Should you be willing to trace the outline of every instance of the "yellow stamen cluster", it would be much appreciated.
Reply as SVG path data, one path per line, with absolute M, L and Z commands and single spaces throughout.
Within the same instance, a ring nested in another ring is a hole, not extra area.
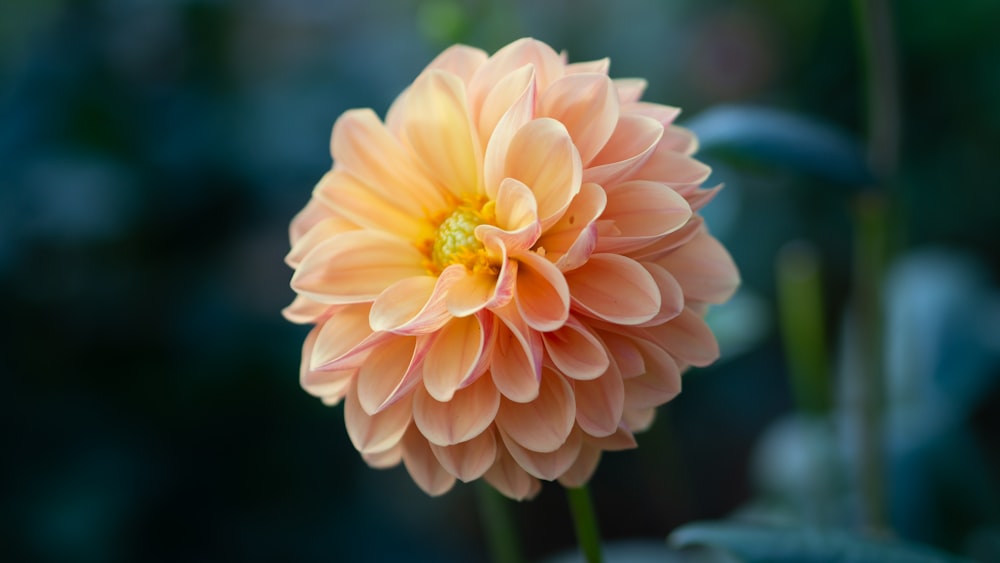
M 486 249 L 476 237 L 474 232 L 476 227 L 489 222 L 483 213 L 472 207 L 459 206 L 439 224 L 432 244 L 430 248 L 430 267 L 437 272 L 453 264 L 462 264 L 472 271 L 480 271 L 491 268 Z

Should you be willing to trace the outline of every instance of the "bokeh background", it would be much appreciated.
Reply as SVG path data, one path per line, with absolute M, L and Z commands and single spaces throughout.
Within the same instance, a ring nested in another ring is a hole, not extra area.
M 293 298 L 286 265 L 287 225 L 329 165 L 328 136 L 335 117 L 353 106 L 382 112 L 432 57 L 453 41 L 493 50 L 522 35 L 541 38 L 576 61 L 610 56 L 612 76 L 648 78 L 647 99 L 683 107 L 682 120 L 706 135 L 704 156 L 727 186 L 705 214 L 742 269 L 744 286 L 734 302 L 711 313 L 724 350 L 718 365 L 686 374 L 684 393 L 665 408 L 636 451 L 606 455 L 591 485 L 603 534 L 610 542 L 646 538 L 658 543 L 684 522 L 744 516 L 857 529 L 857 496 L 844 409 L 805 408 L 796 395 L 783 332 L 779 272 L 804 264 L 822 287 L 815 323 L 824 330 L 811 358 L 829 378 L 818 404 L 841 405 L 851 366 L 851 320 L 857 181 L 851 150 L 867 135 L 864 75 L 852 3 L 839 0 L 516 1 L 476 0 L 9 0 L 0 9 L 0 396 L 4 431 L 0 432 L 0 559 L 7 561 L 480 561 L 487 557 L 473 486 L 461 485 L 437 500 L 422 494 L 401 468 L 379 472 L 366 467 L 345 436 L 341 407 L 327 408 L 298 388 L 299 353 L 306 329 L 283 321 L 279 310 Z M 1000 2 L 911 0 L 893 3 L 900 84 L 901 154 L 893 185 L 885 307 L 887 508 L 895 537 L 986 560 L 1000 556 L 1000 299 L 995 278 L 1000 260 L 1000 192 L 996 171 L 1000 147 Z M 536 500 L 511 506 L 525 557 L 541 560 L 572 548 L 574 539 L 563 491 L 548 484 Z M 793 152 L 772 119 L 770 137 L 754 141 L 761 107 L 782 112 L 793 135 L 832 134 L 833 151 Z

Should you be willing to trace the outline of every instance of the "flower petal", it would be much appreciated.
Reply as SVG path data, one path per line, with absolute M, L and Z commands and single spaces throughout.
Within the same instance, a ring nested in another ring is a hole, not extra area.
M 306 255 L 292 278 L 291 285 L 296 291 L 316 301 L 333 304 L 372 301 L 385 289 L 400 280 L 409 277 L 426 275 L 423 255 L 410 243 L 402 239 L 373 231 L 350 231 L 325 240 Z
M 446 300 L 450 289 L 458 279 L 464 277 L 464 266 L 454 265 L 445 269 L 436 279 L 432 276 L 416 276 L 399 281 L 386 289 L 373 301 L 369 322 L 374 331 L 390 331 L 400 334 L 423 334 L 436 331 L 452 317 L 446 305 Z
M 535 400 L 538 396 L 541 376 L 543 349 L 542 337 L 536 332 L 529 328 L 521 316 L 510 305 L 493 311 L 504 322 L 498 328 L 491 369 L 492 380 L 499 391 L 510 400 L 518 402 L 527 402 Z
M 423 378 L 424 386 L 430 395 L 437 401 L 446 402 L 451 400 L 455 392 L 471 377 L 477 375 L 474 370 L 481 365 L 482 356 L 487 353 L 488 335 L 476 315 L 462 318 L 454 318 L 436 333 L 424 359 L 423 370 Z
M 675 125 L 670 125 L 665 131 L 661 144 L 665 149 L 685 155 L 689 156 L 696 152 L 699 147 L 699 142 L 697 136 L 687 128 Z
M 426 350 L 426 337 L 395 336 L 373 351 L 359 369 L 357 391 L 360 404 L 366 413 L 373 415 L 385 409 L 408 394 L 420 381 L 420 363 Z
M 734 294 L 740 283 L 739 273 L 727 250 L 713 237 L 705 229 L 701 229 L 687 244 L 681 246 L 656 262 L 670 272 L 680 284 L 686 297 L 693 300 L 717 304 L 725 302 Z
M 493 466 L 496 460 L 498 447 L 497 440 L 493 431 L 486 431 L 468 441 L 448 446 L 442 446 L 430 443 L 431 450 L 443 468 L 463 482 L 467 482 L 477 479 Z
M 289 230 L 289 238 L 290 242 L 293 247 L 297 244 L 298 240 L 303 236 L 317 224 L 326 219 L 332 218 L 335 214 L 329 207 L 315 198 L 311 197 L 303 209 L 296 214 L 290 223 Z
M 620 78 L 613 81 L 617 90 L 620 102 L 623 104 L 639 101 L 647 86 L 647 80 L 639 78 Z
M 492 424 L 500 405 L 500 395 L 489 377 L 483 375 L 466 387 L 455 392 L 451 400 L 444 402 L 436 401 L 423 387 L 417 387 L 414 392 L 413 411 L 414 421 L 421 432 L 431 443 L 443 446 L 448 446 L 467 441 L 482 433 Z
M 637 448 L 637 443 L 632 432 L 628 429 L 627 425 L 623 422 L 615 433 L 605 437 L 597 438 L 589 436 L 585 436 L 585 442 L 598 448 L 605 451 L 619 451 Z
M 526 449 L 508 435 L 501 429 L 500 435 L 507 449 L 516 462 L 529 474 L 540 479 L 551 481 L 556 479 L 572 466 L 578 456 L 582 443 L 582 433 L 577 429 L 571 432 L 565 441 L 556 450 L 549 452 L 537 452 Z
M 321 331 L 321 327 L 317 326 L 312 329 L 304 341 L 300 366 L 300 384 L 304 390 L 313 395 L 322 399 L 324 403 L 332 406 L 339 403 L 347 392 L 357 371 L 356 369 L 351 369 L 324 371 L 314 370 L 310 367 L 310 362 L 318 335 Z
M 697 215 L 692 215 L 691 219 L 681 228 L 642 248 L 630 253 L 630 257 L 637 260 L 653 262 L 663 257 L 675 249 L 687 243 L 693 238 L 704 223 L 703 217 Z
M 405 100 L 406 108 L 401 122 L 403 136 L 418 161 L 422 163 L 427 174 L 436 180 L 438 184 L 460 199 L 469 200 L 476 198 L 480 192 L 481 152 L 474 132 L 466 102 L 465 86 L 459 77 L 441 70 L 429 70 L 420 75 L 410 89 Z
M 600 152 L 589 164 L 583 175 L 583 182 L 594 182 L 607 188 L 638 169 L 653 153 L 663 134 L 663 125 L 651 118 L 639 115 L 621 115 L 611 138 Z
M 363 454 L 383 452 L 395 446 L 399 443 L 410 424 L 412 417 L 411 398 L 407 396 L 381 411 L 373 415 L 366 413 L 359 402 L 356 386 L 352 386 L 346 398 L 345 405 L 345 422 L 349 438 L 356 449 Z
M 400 207 L 394 199 L 387 197 L 361 182 L 348 172 L 336 169 L 326 174 L 314 190 L 315 197 L 336 211 L 342 224 L 348 221 L 364 228 L 386 232 L 410 240 L 421 240 L 430 238 L 435 234 L 430 221 Z M 348 229 L 338 225 L 340 232 Z
M 534 195 L 526 185 L 513 178 L 506 178 L 500 185 L 495 202 L 496 225 L 504 231 L 514 234 L 523 232 L 534 233 L 534 238 L 529 238 L 519 245 L 508 242 L 506 246 L 508 251 L 531 248 L 541 231 L 538 221 L 538 207 Z
M 316 223 L 297 237 L 285 259 L 286 264 L 296 269 L 307 254 L 320 244 L 333 237 L 349 231 L 358 230 L 357 226 L 342 217 L 330 216 Z
M 680 108 L 649 102 L 637 101 L 620 105 L 622 114 L 641 115 L 652 118 L 659 122 L 665 127 L 669 126 L 681 112 Z
M 656 413 L 656 408 L 650 408 L 646 409 L 626 409 L 623 415 L 623 424 L 628 428 L 630 432 L 641 432 L 646 430 L 651 426 L 654 421 Z
M 361 458 L 371 467 L 377 469 L 384 469 L 396 466 L 402 461 L 402 447 L 401 443 L 397 443 L 396 445 L 386 451 L 375 453 L 363 453 Z
M 611 364 L 604 374 L 595 379 L 574 382 L 574 394 L 576 401 L 576 422 L 583 431 L 592 436 L 601 437 L 613 434 L 619 426 L 623 413 L 625 393 L 625 387 L 620 372 L 615 364 Z
M 690 219 L 692 212 L 688 202 L 673 190 L 660 183 L 645 181 L 629 181 L 619 184 L 607 191 L 607 203 L 602 219 L 613 219 L 616 229 L 615 236 L 601 237 L 596 247 L 597 252 L 612 252 L 622 254 L 641 247 L 657 238 L 679 229 Z
M 594 223 L 603 212 L 607 202 L 607 197 L 603 189 L 598 184 L 588 183 L 582 185 L 580 193 L 575 197 L 562 217 L 543 234 L 537 242 L 536 247 L 544 249 L 546 257 L 564 272 L 577 268 L 587 261 L 596 247 L 598 241 L 597 230 Z
M 454 476 L 444 469 L 431 450 L 427 440 L 411 425 L 409 431 L 404 435 L 402 443 L 403 447 L 402 457 L 404 465 L 411 476 L 421 489 L 431 496 L 439 496 L 447 492 L 453 487 L 456 480 Z
M 337 307 L 327 304 L 314 301 L 298 294 L 294 299 L 293 302 L 282 310 L 282 315 L 288 320 L 294 323 L 301 324 L 315 323 L 322 317 L 328 313 L 332 307 Z
M 334 370 L 358 368 L 364 360 L 363 353 L 387 337 L 373 333 L 368 324 L 369 304 L 351 304 L 337 307 L 334 315 L 319 326 L 316 343 L 312 348 L 309 360 L 310 370 Z
M 524 88 L 489 133 L 489 139 L 486 145 L 484 160 L 484 179 L 486 195 L 491 199 L 495 199 L 501 182 L 506 176 L 505 170 L 507 157 L 512 139 L 523 126 L 533 120 L 535 115 L 535 105 L 536 85 L 532 75 L 532 79 L 528 81 Z M 480 135 L 486 135 L 486 125 L 490 120 L 486 117 L 480 116 Z M 513 73 L 510 78 L 511 82 L 519 79 L 519 73 Z
M 571 314 L 564 325 L 557 330 L 543 333 L 543 340 L 548 356 L 559 370 L 568 377 L 579 380 L 587 380 L 599 377 L 608 369 L 609 359 L 603 345 L 600 340 L 591 330 Z
M 590 61 L 584 61 L 567 64 L 565 70 L 567 74 L 588 73 L 599 73 L 607 75 L 610 67 L 610 59 L 606 57 L 602 59 Z
M 518 128 L 533 117 L 535 89 L 535 70 L 533 65 L 528 64 L 510 73 L 501 79 L 486 95 L 476 121 L 478 134 L 482 146 L 486 146 L 490 142 L 503 118 L 509 114 L 509 119 L 517 123 Z M 531 103 L 530 108 L 525 104 Z M 509 127 L 511 123 L 504 124 Z
M 572 388 L 562 375 L 547 369 L 543 369 L 538 398 L 528 403 L 518 403 L 507 400 L 502 400 L 496 419 L 497 428 L 525 448 L 538 452 L 552 452 L 559 448 L 566 440 L 572 430 L 576 412 Z
M 516 262 L 506 259 L 505 250 L 501 250 L 500 272 L 496 274 L 486 271 L 469 272 L 464 266 L 457 265 L 462 275 L 454 282 L 445 298 L 446 305 L 450 313 L 456 317 L 465 317 L 476 313 L 486 308 L 501 307 L 512 300 L 518 266 Z M 487 238 L 487 248 L 493 243 Z
M 480 49 L 464 45 L 452 45 L 446 49 L 427 65 L 427 69 L 434 69 L 446 71 L 457 76 L 467 83 L 478 68 L 488 59 L 488 55 Z
M 560 56 L 546 44 L 530 38 L 524 38 L 507 45 L 496 52 L 479 68 L 470 80 L 469 93 L 470 105 L 475 111 L 482 107 L 488 93 L 509 74 L 529 64 L 535 68 L 536 79 L 539 89 L 543 89 L 564 73 L 564 63 Z
M 711 173 L 711 168 L 697 160 L 680 152 L 675 151 L 670 145 L 661 142 L 643 164 L 635 172 L 633 179 L 660 182 L 672 187 L 678 188 L 690 185 L 699 185 L 707 179 Z
M 638 376 L 629 378 L 624 381 L 624 405 L 626 409 L 641 409 L 657 407 L 671 400 L 681 392 L 681 375 L 680 370 L 673 358 L 664 350 L 651 342 L 639 339 L 633 340 L 644 358 L 646 368 L 644 373 Z
M 602 450 L 585 442 L 581 446 L 577 457 L 572 466 L 565 471 L 559 478 L 559 483 L 565 487 L 574 488 L 583 486 L 589 481 L 596 469 L 601 458 Z
M 701 317 L 690 309 L 686 307 L 675 319 L 661 325 L 642 329 L 652 335 L 654 341 L 665 349 L 674 357 L 689 364 L 699 367 L 707 366 L 719 358 L 718 344 L 711 330 Z
M 684 295 L 681 285 L 667 269 L 655 263 L 643 262 L 642 265 L 651 275 L 660 291 L 661 305 L 657 314 L 653 318 L 638 326 L 649 326 L 658 325 L 668 321 L 680 314 L 684 307 L 685 302 Z
M 504 176 L 517 179 L 530 188 L 538 203 L 538 215 L 544 230 L 556 222 L 569 205 L 572 199 L 580 190 L 582 167 L 579 154 L 565 127 L 556 120 L 549 118 L 539 118 L 526 123 L 512 138 L 506 155 Z
M 570 289 L 562 272 L 546 259 L 533 252 L 522 252 L 514 256 L 520 264 L 517 273 L 514 301 L 520 314 L 531 328 L 542 332 L 556 330 L 564 324 L 569 315 Z
M 659 312 L 661 305 L 660 290 L 650 273 L 637 262 L 629 258 L 614 254 L 593 254 L 586 264 L 566 274 L 566 280 L 568 284 L 574 308 L 585 312 L 589 315 L 618 324 L 632 325 L 642 323 L 651 319 Z
M 562 123 L 567 129 L 579 152 L 582 163 L 586 166 L 601 150 L 611 137 L 619 117 L 619 108 L 617 94 L 613 83 L 605 74 L 593 73 L 567 75 L 556 81 L 544 91 L 539 100 L 539 116 L 551 117 Z
M 483 475 L 484 479 L 501 493 L 510 498 L 518 501 L 532 498 L 540 492 L 541 488 L 540 482 L 525 471 L 514 459 L 505 447 L 499 447 L 497 459 L 493 466 Z

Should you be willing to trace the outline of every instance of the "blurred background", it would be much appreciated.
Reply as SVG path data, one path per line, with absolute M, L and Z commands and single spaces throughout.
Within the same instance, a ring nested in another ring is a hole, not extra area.
M 602 531 L 609 542 L 646 538 L 658 543 L 686 521 L 740 517 L 857 529 L 863 527 L 852 389 L 858 356 L 877 344 L 887 381 L 875 432 L 884 438 L 884 512 L 894 537 L 985 560 L 1000 560 L 1000 315 L 1000 191 L 995 174 L 1000 145 L 1000 2 L 911 0 L 893 3 L 901 125 L 899 161 L 881 192 L 889 203 L 883 301 L 876 302 L 884 338 L 856 331 L 858 210 L 865 198 L 866 80 L 852 4 L 838 0 L 658 0 L 510 2 L 491 0 L 10 0 L 0 7 L 0 296 L 0 396 L 3 402 L 0 558 L 6 561 L 480 561 L 487 557 L 473 486 L 460 485 L 442 498 L 428 499 L 401 469 L 371 471 L 352 448 L 344 429 L 342 407 L 327 408 L 298 388 L 299 350 L 307 329 L 284 321 L 279 312 L 293 298 L 286 265 L 287 226 L 329 164 L 328 139 L 335 118 L 350 107 L 371 107 L 381 114 L 427 62 L 453 41 L 493 50 L 521 36 L 535 36 L 578 61 L 610 56 L 612 76 L 648 78 L 647 99 L 684 108 L 681 120 L 703 135 L 703 157 L 726 187 L 705 212 L 712 230 L 731 249 L 745 283 L 733 302 L 710 313 L 724 352 L 716 366 L 687 373 L 684 393 L 667 405 L 636 451 L 607 454 L 591 484 Z M 572 548 L 575 542 L 563 490 L 548 484 L 536 500 L 511 506 L 525 557 L 538 561 Z

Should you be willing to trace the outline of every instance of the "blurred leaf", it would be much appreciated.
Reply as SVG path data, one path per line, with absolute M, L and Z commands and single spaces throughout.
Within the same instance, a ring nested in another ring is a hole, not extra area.
M 867 165 L 864 149 L 859 140 L 832 124 L 818 119 L 776 109 L 750 106 L 729 105 L 716 107 L 703 112 L 684 124 L 698 135 L 701 153 L 714 153 L 756 163 L 780 167 L 817 176 L 841 184 L 859 186 L 872 183 L 872 176 Z
M 887 562 L 902 563 L 942 563 L 968 561 L 923 546 L 871 540 L 838 531 L 801 528 L 783 528 L 744 524 L 713 522 L 700 522 L 681 526 L 668 537 L 668 543 L 677 548 L 695 547 L 707 545 L 725 549 L 738 558 L 749 563 L 760 562 L 818 563 L 823 562 L 881 563 Z

